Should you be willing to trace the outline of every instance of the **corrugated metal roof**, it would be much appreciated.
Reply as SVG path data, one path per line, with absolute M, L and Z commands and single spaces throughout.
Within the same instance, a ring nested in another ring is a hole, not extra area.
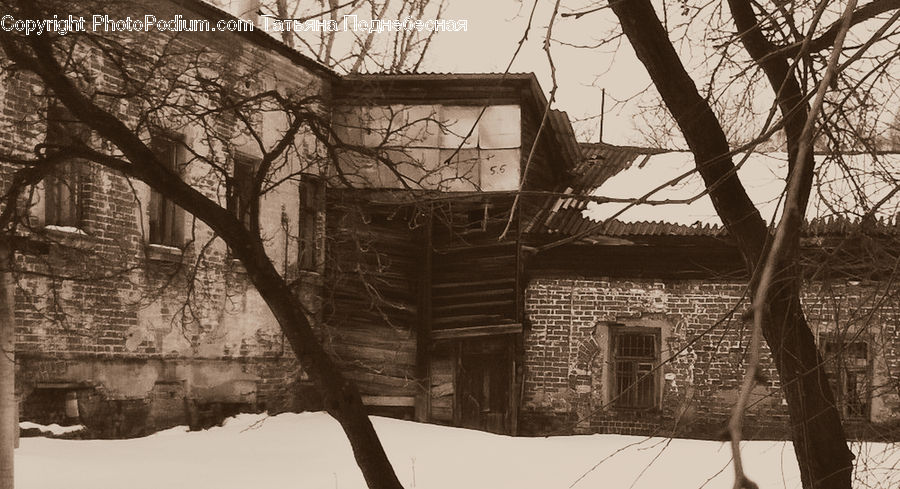
M 575 211 L 559 214 L 558 228 L 546 228 L 545 233 L 562 237 L 576 236 L 590 230 L 579 242 L 588 243 L 596 243 L 600 237 L 641 237 L 664 236 L 690 236 L 726 238 L 729 234 L 723 226 L 709 223 L 703 224 L 687 225 L 657 221 L 648 221 L 626 222 L 614 219 L 602 223 L 578 216 Z M 885 219 L 863 223 L 860 219 L 833 218 L 819 219 L 804 223 L 802 234 L 806 237 L 846 236 L 852 233 L 862 231 L 869 235 L 896 236 L 900 235 L 900 215 L 892 219 Z
M 646 221 L 634 222 L 624 222 L 617 220 L 610 220 L 605 223 L 599 234 L 610 236 L 711 236 L 716 237 L 728 235 L 726 231 L 723 227 L 717 225 L 703 224 L 698 224 L 690 226 L 659 221 L 651 222 Z
M 591 200 L 585 198 L 612 176 L 630 167 L 637 162 L 645 161 L 647 157 L 658 152 L 658 150 L 643 150 L 639 148 L 615 146 L 603 143 L 579 143 L 578 152 L 581 157 L 570 172 L 571 178 L 566 188 L 559 191 L 572 197 L 553 197 L 547 198 L 541 209 L 526 227 L 526 232 L 537 233 L 558 233 L 566 235 L 574 235 L 592 226 L 594 222 L 583 216 L 582 212 Z
M 533 77 L 533 73 L 527 72 L 510 72 L 506 73 L 500 72 L 401 72 L 397 73 L 383 72 L 372 72 L 370 73 L 356 73 L 343 75 L 344 79 L 375 80 L 387 80 L 392 78 L 408 80 L 458 79 L 479 80 L 497 80 L 502 78 L 513 79 L 529 79 Z
M 618 147 L 601 143 L 581 143 L 580 147 L 584 158 L 573 171 L 573 193 L 577 195 L 590 193 L 601 185 L 612 176 L 632 166 L 635 162 L 644 161 L 653 153 L 641 152 L 634 148 Z
M 646 155 L 658 154 L 669 151 L 664 149 L 633 146 L 612 145 L 600 142 L 592 143 L 583 142 L 579 144 L 586 159 L 596 159 L 608 157 L 611 153 L 624 152 L 626 151 Z
M 657 149 L 614 146 L 601 143 L 582 143 L 580 148 L 583 158 L 573 169 L 569 186 L 558 192 L 567 195 L 547 198 L 541 210 L 525 228 L 525 232 L 563 237 L 583 236 L 581 242 L 596 242 L 598 237 L 655 236 L 692 236 L 727 237 L 727 230 L 716 221 L 702 220 L 692 221 L 684 218 L 689 215 L 678 214 L 680 221 L 676 222 L 663 219 L 637 219 L 633 221 L 621 220 L 613 217 L 605 222 L 591 219 L 592 212 L 583 212 L 596 198 L 593 194 L 598 190 L 615 184 L 606 182 L 618 174 L 647 173 L 656 174 L 656 170 L 644 167 L 653 156 L 665 152 Z M 900 214 L 888 214 L 863 222 L 857 217 L 834 215 L 819 217 L 810 216 L 810 220 L 804 226 L 803 234 L 808 237 L 843 235 L 863 229 L 868 234 L 900 235 Z M 646 206 L 647 214 L 659 213 L 663 216 L 669 215 L 658 206 Z

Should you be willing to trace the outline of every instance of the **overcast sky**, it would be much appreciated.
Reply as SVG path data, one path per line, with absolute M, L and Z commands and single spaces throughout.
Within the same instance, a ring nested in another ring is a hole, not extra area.
M 419 72 L 487 73 L 504 71 L 514 56 L 519 41 L 527 30 L 528 38 L 512 65 L 511 72 L 535 73 L 547 95 L 552 87 L 550 65 L 542 47 L 555 0 L 539 0 L 531 29 L 526 29 L 533 0 L 445 0 L 444 19 L 469 21 L 467 32 L 445 32 L 436 34 Z M 645 141 L 635 128 L 646 124 L 635 124 L 632 116 L 640 111 L 640 106 L 632 97 L 650 86 L 649 78 L 624 38 L 622 43 L 614 43 L 598 48 L 577 48 L 553 42 L 551 51 L 557 70 L 558 90 L 554 108 L 566 111 L 575 124 L 577 133 L 582 140 L 598 141 L 602 91 L 606 89 L 606 105 L 603 141 L 620 144 L 639 143 Z M 591 45 L 619 30 L 609 9 L 577 19 L 558 16 L 553 31 L 555 40 L 578 45 Z M 253 9 L 253 0 L 205 0 L 241 17 L 246 16 L 247 9 Z M 319 3 L 299 0 L 299 10 L 293 12 L 299 16 L 322 12 Z M 591 0 L 566 1 L 560 13 L 583 10 L 581 4 L 590 5 Z M 361 19 L 370 18 L 363 9 L 357 12 Z M 432 0 L 434 8 L 426 11 L 434 14 L 439 1 Z M 338 39 L 335 50 L 340 51 L 342 41 Z M 580 123 L 575 120 L 589 117 L 594 118 Z M 311 33 L 311 43 L 319 33 Z M 269 32 L 278 39 L 279 33 Z M 385 20 L 392 20 L 389 13 Z
M 679 132 L 667 135 L 659 120 L 668 120 L 667 111 L 661 109 L 648 75 L 617 26 L 617 20 L 605 3 L 594 0 L 567 0 L 559 13 L 581 12 L 588 8 L 604 7 L 580 18 L 556 16 L 551 47 L 559 87 L 554 107 L 567 112 L 581 141 L 598 141 L 600 113 L 605 113 L 603 141 L 616 144 L 651 144 L 654 138 L 643 133 L 653 126 L 658 139 L 666 146 L 681 145 Z M 545 92 L 552 87 L 550 65 L 542 46 L 555 0 L 538 0 L 531 28 L 526 29 L 533 0 L 445 0 L 443 19 L 467 20 L 467 32 L 443 32 L 436 35 L 418 71 L 466 73 L 503 72 L 515 54 L 519 41 L 527 29 L 528 38 L 512 65 L 511 72 L 536 74 Z M 762 84 L 746 82 L 755 75 L 744 73 L 746 53 L 734 49 L 724 56 L 709 44 L 713 40 L 718 44 L 728 39 L 726 33 L 706 30 L 725 22 L 725 32 L 731 31 L 718 8 L 708 5 L 699 11 L 668 8 L 663 18 L 683 64 L 702 90 L 713 79 L 717 112 L 726 117 L 722 121 L 728 137 L 735 141 L 746 140 L 757 134 L 768 114 L 774 95 Z M 848 39 L 851 44 L 861 45 L 882 21 L 877 19 L 855 27 Z M 895 107 L 898 96 L 892 85 L 879 87 L 882 107 Z M 321 13 L 319 3 L 297 0 L 303 14 Z M 827 25 L 837 20 L 841 11 L 837 1 L 820 24 Z M 897 44 L 887 41 L 868 52 L 893 53 Z M 422 20 L 434 19 L 439 1 L 432 0 Z M 256 0 L 206 0 L 219 4 L 244 4 Z M 379 34 L 390 52 L 391 38 L 385 33 Z M 594 45 L 605 38 L 614 40 L 599 47 L 574 47 Z M 606 89 L 606 111 L 601 111 L 601 93 Z M 340 52 L 342 41 L 339 33 L 334 52 Z M 361 19 L 370 18 L 364 8 L 358 12 Z M 350 38 L 343 38 L 348 50 Z M 862 66 L 860 74 L 872 68 Z M 393 20 L 388 12 L 383 20 Z M 805 26 L 808 19 L 798 19 Z
M 579 49 L 555 43 L 551 46 L 559 86 L 555 108 L 567 111 L 572 119 L 599 115 L 601 111 L 601 88 L 607 89 L 606 119 L 604 125 L 604 141 L 622 144 L 640 141 L 631 117 L 638 109 L 633 102 L 623 109 L 615 106 L 614 99 L 624 100 L 647 87 L 650 83 L 648 75 L 636 60 L 630 46 L 625 42 L 599 48 Z M 423 71 L 471 72 L 504 71 L 526 29 L 531 3 L 514 0 L 450 0 L 444 17 L 448 19 L 468 19 L 468 32 L 445 32 L 436 38 L 423 66 Z M 540 0 L 528 39 L 512 66 L 512 72 L 535 72 L 546 94 L 552 86 L 549 63 L 542 47 L 553 4 L 551 0 Z M 554 38 L 575 44 L 591 45 L 615 28 L 608 11 L 584 16 L 580 19 L 558 18 L 554 28 Z M 578 124 L 579 129 L 594 129 L 591 140 L 596 142 L 599 119 Z

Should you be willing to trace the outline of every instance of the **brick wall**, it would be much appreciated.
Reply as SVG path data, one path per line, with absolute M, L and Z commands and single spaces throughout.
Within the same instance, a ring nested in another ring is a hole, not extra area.
M 590 280 L 554 277 L 532 279 L 526 291 L 526 310 L 529 326 L 525 334 L 525 371 L 521 426 L 524 433 L 609 432 L 636 434 L 677 434 L 710 437 L 721 436 L 725 421 L 738 394 L 746 362 L 749 327 L 740 317 L 747 310 L 743 284 L 724 281 L 706 280 L 663 281 L 610 279 Z M 870 344 L 873 393 L 868 421 L 848 423 L 849 431 L 862 437 L 882 426 L 895 424 L 900 414 L 896 387 L 900 378 L 897 329 L 900 319 L 897 298 L 878 284 L 811 285 L 804 294 L 804 306 L 815 335 L 826 334 L 865 339 Z M 667 361 L 658 370 L 659 408 L 648 411 L 616 409 L 609 362 L 610 334 L 619 325 L 651 328 L 660 333 L 660 357 Z M 761 382 L 753 391 L 745 430 L 748 437 L 783 437 L 787 435 L 787 414 L 774 365 L 764 345 Z
M 99 436 L 122 436 L 191 417 L 172 397 L 198 403 L 246 404 L 251 409 L 287 410 L 295 405 L 291 389 L 299 374 L 295 359 L 268 307 L 249 283 L 241 266 L 230 259 L 226 246 L 204 225 L 184 216 L 184 233 L 188 241 L 183 251 L 148 244 L 149 187 L 108 169 L 90 165 L 82 189 L 84 217 L 78 230 L 43 227 L 43 185 L 36 185 L 23 204 L 31 228 L 21 232 L 44 244 L 43 248 L 16 254 L 16 306 L 17 390 L 22 403 L 38 389 L 77 390 L 85 405 L 82 415 L 97 414 L 84 423 L 95 423 Z M 160 33 L 145 33 L 147 50 L 162 48 L 185 53 L 183 58 L 234 77 L 245 72 L 256 88 L 320 93 L 327 87 L 319 76 L 270 50 L 255 45 L 235 34 L 221 33 L 180 35 L 172 39 Z M 38 80 L 29 74 L 5 72 L 0 81 L 0 152 L 20 156 L 32 156 L 36 145 L 45 140 L 47 95 Z M 296 176 L 269 193 L 261 200 L 261 233 L 276 268 L 296 279 L 299 193 Z M 91 90 L 121 90 L 124 83 L 108 58 L 81 52 L 91 73 Z M 194 150 L 227 167 L 231 149 L 206 141 L 198 124 L 185 123 L 177 127 Z M 183 177 L 206 195 L 226 204 L 222 178 L 200 164 L 191 164 Z M 143 123 L 145 100 L 137 98 L 108 104 L 110 109 L 134 129 Z M 256 128 L 269 143 L 282 133 L 284 121 L 263 112 Z M 251 151 L 239 135 L 229 133 L 234 123 L 223 116 L 211 126 L 223 140 L 232 140 L 239 151 Z M 278 172 L 314 172 L 297 150 Z M 133 429 L 123 431 L 107 426 L 112 411 L 132 419 Z M 183 12 L 164 2 L 152 5 L 160 19 Z M 12 167 L 2 167 L 0 186 L 8 188 Z M 151 406 L 173 405 L 168 415 Z M 301 135 L 303 148 L 309 146 L 309 136 Z M 324 234 L 324 222 L 317 226 L 318 235 Z M 145 125 L 135 133 L 147 136 Z

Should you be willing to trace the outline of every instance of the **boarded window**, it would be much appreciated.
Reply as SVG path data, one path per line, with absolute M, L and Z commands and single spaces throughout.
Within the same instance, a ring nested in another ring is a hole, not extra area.
M 257 162 L 251 158 L 237 155 L 234 159 L 234 167 L 232 180 L 229 188 L 227 205 L 230 211 L 249 229 L 250 223 L 250 204 L 253 192 L 253 183 Z
M 620 327 L 611 329 L 611 351 L 613 371 L 613 388 L 611 395 L 617 408 L 638 409 L 650 409 L 658 407 L 658 393 L 659 385 L 658 370 L 653 369 L 659 362 L 659 331 L 647 328 L 630 328 Z
M 479 123 L 479 142 L 478 146 L 482 149 L 496 149 L 519 148 L 521 144 L 521 113 L 518 105 L 493 105 L 485 108 Z
M 44 180 L 45 225 L 76 227 L 81 227 L 84 216 L 83 188 L 86 162 L 75 159 L 69 159 L 58 164 Z M 87 142 L 91 133 L 84 124 L 78 122 L 65 108 L 52 103 L 48 108 L 46 143 L 50 154 L 61 151 L 65 152 L 64 146 Z
M 149 243 L 179 247 L 183 245 L 183 225 L 181 213 L 174 203 L 155 190 L 151 190 L 149 217 Z M 184 144 L 179 137 L 168 134 L 154 134 L 151 141 L 151 147 L 161 164 L 169 170 L 180 174 L 184 163 Z
M 477 147 L 478 137 L 478 126 L 477 122 L 483 108 L 476 106 L 443 106 L 440 115 L 441 128 L 440 143 L 440 148 L 473 148 Z
M 867 419 L 869 414 L 869 407 L 870 375 L 868 346 L 865 341 L 844 341 L 834 338 L 824 338 L 820 340 L 825 358 L 825 368 L 836 403 L 844 419 Z
M 300 208 L 299 253 L 298 262 L 300 269 L 316 271 L 318 263 L 318 245 L 316 229 L 317 216 L 324 203 L 324 185 L 321 179 L 312 175 L 303 175 L 300 186 Z
M 463 106 L 457 105 L 391 105 L 393 106 L 345 107 L 336 110 L 334 127 L 339 140 L 346 144 L 381 149 L 395 164 L 393 169 L 384 163 L 348 150 L 340 151 L 340 165 L 343 175 L 351 184 L 367 187 L 401 188 L 403 184 L 442 191 L 507 191 L 517 189 L 520 177 L 521 156 L 521 111 L 518 105 Z

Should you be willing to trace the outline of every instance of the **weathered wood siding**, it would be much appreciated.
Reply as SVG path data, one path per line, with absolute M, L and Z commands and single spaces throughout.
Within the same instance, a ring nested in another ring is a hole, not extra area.
M 524 180 L 523 189 L 531 190 L 554 191 L 560 186 L 564 177 L 564 170 L 559 148 L 549 120 L 545 123 L 544 128 L 540 129 L 543 112 L 536 110 L 531 106 L 523 106 L 521 114 L 522 128 L 522 160 Z M 529 156 L 531 153 L 531 161 L 528 165 L 527 174 L 524 168 Z M 538 138 L 538 146 L 531 152 L 536 138 Z
M 442 358 L 433 358 L 430 362 L 430 382 L 431 386 L 430 393 L 430 408 L 431 420 L 449 424 L 453 422 L 454 404 L 456 376 L 455 367 L 455 357 L 446 357 Z
M 504 239 L 499 239 L 509 220 L 511 198 L 505 195 L 483 200 L 456 202 L 435 210 L 432 293 L 433 330 L 439 330 L 520 322 L 517 307 L 517 288 L 518 219 L 513 219 Z
M 329 208 L 328 223 L 328 258 L 326 266 L 326 287 L 323 334 L 325 345 L 343 367 L 347 376 L 357 382 L 365 400 L 374 405 L 407 405 L 416 394 L 416 327 L 418 320 L 419 285 L 423 252 L 421 244 L 421 230 L 417 227 L 415 210 L 408 209 L 386 208 L 335 201 Z

